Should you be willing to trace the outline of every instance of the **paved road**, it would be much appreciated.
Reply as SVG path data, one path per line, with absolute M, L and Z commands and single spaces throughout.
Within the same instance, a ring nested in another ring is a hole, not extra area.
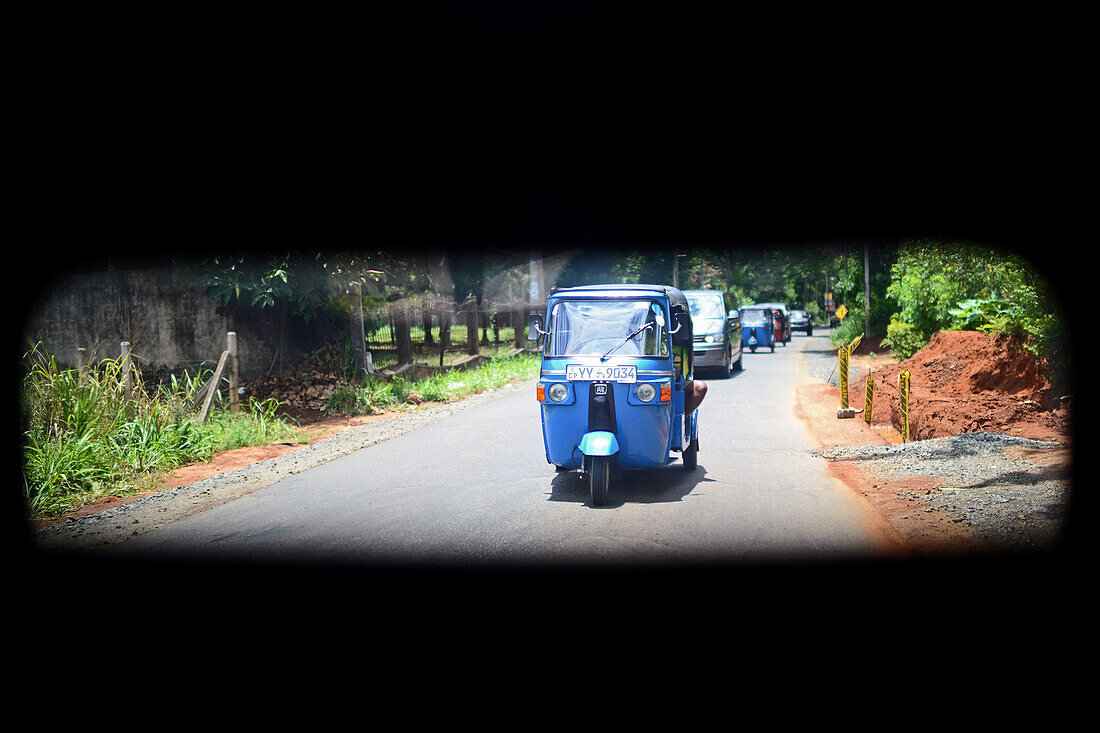
M 365 562 L 372 566 L 403 565 L 502 567 L 596 562 L 677 564 L 699 561 L 812 560 L 876 556 L 885 549 L 869 534 L 867 508 L 845 487 L 827 474 L 824 461 L 809 454 L 815 444 L 792 413 L 795 387 L 810 378 L 803 362 L 803 349 L 825 349 L 827 336 L 796 336 L 785 348 L 744 356 L 745 369 L 728 380 L 708 378 L 709 393 L 701 408 L 699 469 L 688 474 L 679 462 L 653 471 L 627 471 L 605 507 L 591 507 L 586 483 L 575 474 L 558 474 L 545 461 L 534 389 L 507 396 L 288 478 L 239 499 L 134 538 L 104 551 L 125 556 L 153 557 L 163 553 L 197 559 L 324 563 Z

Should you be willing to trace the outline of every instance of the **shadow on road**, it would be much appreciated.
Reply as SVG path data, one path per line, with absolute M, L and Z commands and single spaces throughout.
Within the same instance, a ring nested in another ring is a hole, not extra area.
M 695 378 L 708 381 L 729 381 L 735 379 L 744 373 L 743 369 L 728 374 L 724 370 L 704 369 L 697 369 L 695 373 Z
M 624 470 L 612 483 L 607 504 L 603 508 L 616 508 L 628 503 L 663 503 L 680 501 L 689 494 L 702 482 L 712 480 L 706 478 L 706 468 L 700 463 L 693 472 L 686 471 L 681 463 L 678 461 L 660 468 L 632 470 Z M 591 506 L 588 480 L 575 471 L 557 473 L 552 479 L 550 501 L 557 501 L 579 503 Z

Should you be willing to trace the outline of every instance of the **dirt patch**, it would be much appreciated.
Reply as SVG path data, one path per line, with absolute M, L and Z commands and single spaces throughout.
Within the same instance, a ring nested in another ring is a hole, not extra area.
M 871 422 L 876 425 L 889 424 L 901 431 L 903 421 L 899 374 L 904 371 L 910 372 L 909 437 L 914 441 L 980 431 L 1000 432 L 1041 440 L 1054 441 L 1066 439 L 1071 431 L 1071 413 L 1047 379 L 1042 378 L 1036 358 L 1018 343 L 1002 335 L 971 331 L 951 331 L 935 334 L 927 345 L 907 360 L 877 363 L 865 357 L 852 359 L 849 405 L 863 410 L 868 367 L 873 371 L 875 391 Z

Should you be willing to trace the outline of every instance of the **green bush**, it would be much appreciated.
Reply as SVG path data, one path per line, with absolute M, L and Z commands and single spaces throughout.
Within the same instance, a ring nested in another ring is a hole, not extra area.
M 900 309 L 891 316 L 886 342 L 900 358 L 907 358 L 924 345 L 934 333 L 944 330 L 975 330 L 1002 333 L 1020 340 L 1024 347 L 1039 357 L 1054 380 L 1065 382 L 1068 368 L 1068 340 L 1058 299 L 1032 263 L 1017 254 L 1000 252 L 987 246 L 920 241 L 907 243 L 900 250 L 891 271 L 891 282 L 885 294 Z
M 894 355 L 900 360 L 908 359 L 928 343 L 929 338 L 920 332 L 916 327 L 911 324 L 896 319 L 891 321 L 887 328 L 887 335 L 881 345 L 890 347 Z

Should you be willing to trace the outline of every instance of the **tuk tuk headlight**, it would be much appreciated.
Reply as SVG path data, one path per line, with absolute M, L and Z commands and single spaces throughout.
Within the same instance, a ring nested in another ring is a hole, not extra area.
M 547 395 L 550 400 L 554 402 L 561 402 L 568 398 L 568 389 L 566 385 L 561 383 L 555 383 L 550 385 L 547 391 Z
M 646 383 L 639 383 L 635 389 L 635 393 L 639 400 L 646 403 L 653 401 L 657 393 L 656 389 L 652 384 Z

